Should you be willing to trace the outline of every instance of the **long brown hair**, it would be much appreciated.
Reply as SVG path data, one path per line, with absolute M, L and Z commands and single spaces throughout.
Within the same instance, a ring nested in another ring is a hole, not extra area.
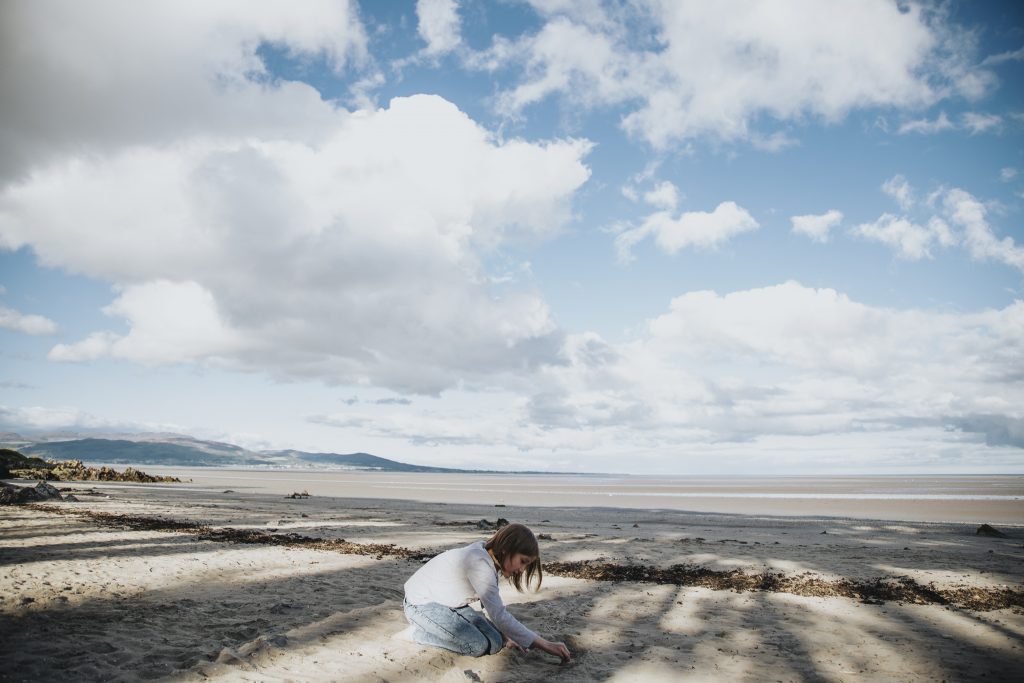
M 522 524 L 514 523 L 506 526 L 497 531 L 485 544 L 485 549 L 490 550 L 500 566 L 504 566 L 505 559 L 518 553 L 535 558 L 532 562 L 528 564 L 522 573 L 514 574 L 509 577 L 509 581 L 519 592 L 523 591 L 523 577 L 525 573 L 527 587 L 536 579 L 535 591 L 540 589 L 543 576 L 538 542 L 532 531 Z

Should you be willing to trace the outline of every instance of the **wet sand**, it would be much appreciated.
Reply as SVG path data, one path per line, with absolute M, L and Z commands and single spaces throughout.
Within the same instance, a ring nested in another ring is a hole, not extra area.
M 975 681 L 1012 680 L 1024 666 L 1024 524 L 997 524 L 1007 538 L 979 537 L 974 523 L 883 521 L 812 514 L 796 517 L 570 505 L 566 500 L 535 507 L 520 500 L 446 503 L 376 497 L 329 497 L 316 491 L 339 482 L 255 482 L 236 477 L 229 488 L 216 481 L 153 485 L 57 484 L 81 501 L 0 508 L 0 680 L 519 681 L 766 681 Z M 576 656 L 568 665 L 539 653 L 510 652 L 477 660 L 419 646 L 395 637 L 406 626 L 400 609 L 402 585 L 424 556 L 490 535 L 479 523 L 500 518 L 524 522 L 542 536 L 542 554 L 551 569 L 539 594 L 502 590 L 514 614 L 541 634 L 568 642 Z M 747 589 L 665 577 L 685 566 L 696 575 L 769 577 Z M 880 584 L 922 589 L 850 598 L 827 587 Z M 630 580 L 590 580 L 566 568 L 624 567 Z M 792 592 L 783 579 L 826 588 L 820 594 Z M 1009 601 L 941 602 L 957 594 Z M 305 488 L 310 498 L 286 498 L 284 494 Z

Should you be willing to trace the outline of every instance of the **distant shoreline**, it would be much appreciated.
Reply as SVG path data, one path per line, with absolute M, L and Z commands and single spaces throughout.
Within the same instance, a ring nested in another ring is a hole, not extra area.
M 695 482 L 710 480 L 748 480 L 752 479 L 776 481 L 783 480 L 878 480 L 937 479 L 966 480 L 984 478 L 1024 479 L 1024 473 L 1003 472 L 933 473 L 821 473 L 799 474 L 724 473 L 720 474 L 654 473 L 634 473 L 587 471 L 503 470 L 479 470 L 454 468 L 438 466 L 427 471 L 406 472 L 355 466 L 329 465 L 318 466 L 248 465 L 231 464 L 227 465 L 196 463 L 182 465 L 149 463 L 124 460 L 103 461 L 90 460 L 85 463 L 93 467 L 102 467 L 147 469 L 196 469 L 216 471 L 261 472 L 330 473 L 364 472 L 385 474 L 440 475 L 554 476 L 633 479 L 641 480 L 685 479 Z

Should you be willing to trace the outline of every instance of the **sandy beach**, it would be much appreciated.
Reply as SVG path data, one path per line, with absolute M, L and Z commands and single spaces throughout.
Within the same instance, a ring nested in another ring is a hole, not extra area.
M 975 512 L 959 512 L 948 500 L 939 516 L 959 521 L 898 521 L 873 514 L 872 500 L 837 498 L 860 504 L 861 515 L 785 515 L 740 507 L 746 514 L 674 509 L 577 504 L 527 505 L 531 497 L 456 503 L 382 497 L 334 497 L 294 480 L 259 485 L 223 472 L 224 480 L 154 485 L 57 483 L 78 501 L 0 507 L 0 680 L 503 681 L 1014 681 L 1024 667 L 1024 536 L 1024 506 L 1007 507 L 1009 519 L 990 519 L 1007 537 L 977 536 Z M 401 611 L 402 584 L 427 556 L 485 537 L 499 517 L 527 524 L 539 534 L 547 572 L 541 593 L 502 591 L 514 614 L 545 637 L 565 641 L 576 656 L 566 665 L 538 652 L 512 652 L 476 660 L 422 647 L 395 636 L 407 626 Z M 286 498 L 284 492 L 309 490 L 311 497 Z M 379 479 L 368 477 L 362 492 L 372 491 Z M 960 504 L 1008 502 L 967 498 Z
M 955 522 L 1024 525 L 1024 476 L 820 476 L 730 477 L 516 474 L 503 473 L 463 474 L 280 470 L 162 467 L 145 466 L 146 471 L 158 475 L 172 475 L 199 487 L 228 487 L 241 492 L 281 494 L 304 490 L 315 496 L 393 499 L 440 503 L 455 502 L 530 506 L 605 507 L 640 509 L 662 509 L 733 514 L 852 517 L 899 521 Z

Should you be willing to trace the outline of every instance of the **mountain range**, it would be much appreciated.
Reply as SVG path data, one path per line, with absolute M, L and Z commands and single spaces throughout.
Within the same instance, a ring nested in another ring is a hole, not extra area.
M 230 467 L 315 468 L 394 472 L 469 472 L 480 471 L 414 465 L 360 452 L 347 454 L 312 452 L 293 450 L 253 451 L 228 443 L 202 440 L 180 434 L 105 434 L 101 436 L 61 433 L 28 437 L 15 433 L 0 433 L 0 447 L 14 449 L 25 455 L 54 460 L 79 460 L 84 463 L 203 467 Z

